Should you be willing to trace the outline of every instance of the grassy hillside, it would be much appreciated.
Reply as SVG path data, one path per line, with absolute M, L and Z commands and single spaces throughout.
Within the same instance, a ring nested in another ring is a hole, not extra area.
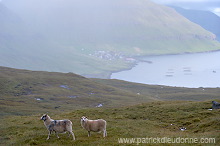
M 55 111 L 60 112 L 76 109 L 83 108 L 88 108 L 95 107 L 101 104 L 105 107 L 117 107 L 125 105 L 130 105 L 132 104 L 145 102 L 154 100 L 150 96 L 138 95 L 135 93 L 128 90 L 121 90 L 111 86 L 105 85 L 95 82 L 91 80 L 78 75 L 72 73 L 68 73 L 42 72 L 23 70 L 18 70 L 4 67 L 0 67 L 0 116 L 9 115 L 21 115 L 38 113 Z
M 73 72 L 82 75 L 103 77 L 107 78 L 110 72 L 130 68 L 134 62 L 130 62 L 126 59 L 136 56 L 149 55 L 172 54 L 190 52 L 198 52 L 216 50 L 220 49 L 220 45 L 215 39 L 215 35 L 209 32 L 185 18 L 169 7 L 158 5 L 148 0 L 92 0 L 85 0 L 81 1 L 75 0 L 67 0 L 61 3 L 60 0 L 47 1 L 41 0 L 36 1 L 24 0 L 15 1 L 11 0 L 1 1 L 8 9 L 0 7 L 1 11 L 8 12 L 13 11 L 16 15 L 6 15 L 11 19 L 17 22 L 18 17 L 21 22 L 19 24 L 4 20 L 5 23 L 0 23 L 0 65 L 17 68 L 23 68 L 33 70 L 38 70 L 62 72 Z M 1 36 L 2 31 L 4 35 Z
M 220 41 L 220 32 L 219 28 L 220 24 L 220 17 L 213 13 L 208 11 L 195 10 L 185 9 L 178 7 L 173 7 L 176 11 L 191 21 L 201 26 L 207 30 L 213 33 L 217 36 L 217 40 Z
M 118 138 L 158 138 L 166 137 L 171 138 L 215 138 L 216 145 L 220 142 L 219 131 L 219 126 L 220 122 L 219 115 L 220 110 L 208 110 L 212 106 L 211 101 L 214 100 L 220 102 L 219 94 L 220 88 L 200 88 L 196 89 L 184 88 L 179 88 L 139 84 L 116 80 L 90 79 L 71 73 L 44 72 L 14 69 L 4 67 L 0 67 L 0 138 L 0 145 L 119 145 Z M 77 141 L 73 141 L 65 134 L 60 134 L 61 139 L 57 139 L 53 134 L 50 140 L 46 141 L 47 135 L 47 131 L 43 123 L 40 119 L 43 113 L 48 113 L 54 119 L 70 119 L 73 123 L 73 130 L 76 136 Z M 104 118 L 107 122 L 108 137 L 104 138 L 98 133 L 93 133 L 89 139 L 87 136 L 87 132 L 80 127 L 80 117 L 87 116 L 91 119 Z M 183 127 L 187 128 L 184 132 L 179 129 Z
M 27 115 L 45 112 L 54 112 L 52 111 L 60 112 L 72 110 L 74 109 L 91 108 L 95 107 L 101 104 L 104 107 L 118 107 L 137 104 L 151 101 L 166 100 L 180 100 L 201 101 L 219 99 L 220 89 L 218 88 L 200 88 L 194 89 L 149 85 L 133 83 L 117 80 L 90 79 L 71 73 L 41 72 L 37 71 L 21 70 L 3 67 L 0 67 L 0 116 L 15 115 Z
M 129 82 L 120 80 L 116 80 L 112 79 L 111 80 L 99 79 L 91 79 L 93 80 L 100 83 L 110 86 L 116 87 L 118 89 L 124 90 L 128 90 L 135 93 L 139 93 L 140 95 L 149 96 L 157 100 L 179 100 L 198 101 L 202 101 L 209 100 L 220 99 L 219 95 L 220 93 L 220 89 L 218 88 L 190 88 L 174 87 L 155 85 L 150 85 L 134 83 Z
M 81 110 L 71 110 L 66 113 L 59 114 L 54 111 L 48 114 L 54 119 L 70 119 L 73 123 L 73 130 L 76 136 L 76 141 L 70 140 L 72 139 L 65 134 L 60 134 L 60 139 L 57 139 L 55 135 L 52 135 L 50 140 L 46 141 L 47 135 L 47 131 L 42 121 L 40 121 L 41 114 L 37 114 L 30 116 L 15 116 L 1 120 L 0 131 L 1 129 L 0 137 L 1 139 L 0 144 L 3 145 L 81 145 L 122 145 L 117 141 L 121 138 L 161 138 L 165 137 L 172 138 L 197 138 L 200 142 L 200 138 L 215 138 L 215 144 L 205 144 L 197 143 L 189 144 L 185 143 L 180 145 L 218 145 L 220 141 L 219 128 L 220 121 L 219 116 L 220 110 L 215 110 L 209 111 L 211 101 L 201 102 L 171 101 L 166 102 L 153 102 L 119 108 L 93 108 Z M 88 116 L 91 119 L 104 118 L 107 122 L 107 128 L 108 136 L 104 139 L 100 133 L 92 133 L 91 137 L 87 138 L 87 132 L 80 126 L 80 118 L 84 115 Z M 185 127 L 185 132 L 179 129 Z M 131 145 L 137 145 L 136 142 Z M 172 144 L 164 144 L 168 146 Z M 152 144 L 155 145 L 162 145 L 160 144 Z

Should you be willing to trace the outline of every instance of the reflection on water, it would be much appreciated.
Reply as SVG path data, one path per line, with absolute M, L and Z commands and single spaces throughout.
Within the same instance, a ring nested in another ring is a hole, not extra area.
M 149 84 L 166 85 L 170 86 L 189 87 L 197 88 L 198 87 L 220 87 L 220 51 L 216 52 L 201 53 L 191 54 L 173 55 L 155 56 L 151 56 L 141 59 L 146 61 L 145 62 L 141 62 L 136 66 L 130 70 L 116 73 L 113 73 L 111 77 L 113 79 L 119 79 L 134 82 Z

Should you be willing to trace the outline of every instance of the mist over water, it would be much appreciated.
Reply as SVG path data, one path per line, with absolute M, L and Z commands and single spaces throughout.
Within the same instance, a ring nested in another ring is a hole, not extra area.
M 111 77 L 113 79 L 119 79 L 134 82 L 148 84 L 164 85 L 171 86 L 196 88 L 201 87 L 220 87 L 220 51 L 216 52 L 201 53 L 191 54 L 175 55 L 153 56 L 145 57 L 144 60 L 152 62 L 153 63 L 146 62 L 142 62 L 138 63 L 135 67 L 130 70 L 116 73 L 113 73 Z

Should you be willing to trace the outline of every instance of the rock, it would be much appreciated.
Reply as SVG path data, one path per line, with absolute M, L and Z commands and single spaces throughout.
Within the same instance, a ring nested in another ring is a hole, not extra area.
M 95 107 L 102 107 L 103 105 L 104 104 L 99 104 Z
M 220 109 L 220 103 L 216 102 L 217 101 L 212 101 L 212 109 Z

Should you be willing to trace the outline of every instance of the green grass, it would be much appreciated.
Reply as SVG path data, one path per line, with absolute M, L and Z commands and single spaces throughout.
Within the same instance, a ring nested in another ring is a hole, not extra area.
M 106 79 L 91 79 L 102 84 L 115 87 L 115 88 L 123 90 L 128 90 L 131 92 L 135 93 L 139 93 L 140 95 L 149 96 L 154 99 L 157 100 L 178 100 L 197 101 L 212 100 L 219 99 L 220 89 L 218 88 L 202 88 L 204 87 L 197 88 L 193 88 L 173 87 L 156 85 L 150 85 L 135 83 L 128 82 L 126 81 L 118 80 L 110 79 L 112 80 Z
M 60 139 L 57 139 L 55 135 L 52 135 L 50 140 L 46 141 L 47 135 L 47 131 L 42 121 L 40 121 L 41 114 L 28 116 L 14 116 L 1 120 L 1 133 L 0 133 L 2 145 L 119 145 L 118 138 L 145 138 L 156 137 L 164 138 L 162 137 L 177 138 L 179 137 L 184 138 L 215 138 L 216 142 L 215 146 L 220 142 L 219 129 L 220 120 L 219 117 L 219 110 L 208 111 L 211 106 L 211 101 L 199 102 L 173 101 L 168 102 L 152 102 L 119 108 L 94 108 L 70 111 L 66 113 L 58 114 L 55 112 L 50 112 L 49 115 L 54 119 L 70 119 L 73 123 L 73 130 L 76 136 L 76 141 L 70 140 L 72 139 L 65 134 L 60 134 Z M 88 116 L 91 119 L 104 118 L 107 122 L 107 128 L 108 136 L 104 139 L 100 133 L 92 133 L 91 137 L 87 138 L 87 132 L 80 126 L 80 117 L 84 115 Z M 179 127 L 186 127 L 186 131 L 181 131 Z
M 72 73 L 63 73 L 43 72 L 23 70 L 19 70 L 1 67 L 0 78 L 0 106 L 1 104 L 0 111 L 1 109 L 0 115 L 18 115 L 33 114 L 33 113 L 54 111 L 60 112 L 67 111 L 71 109 L 88 108 L 94 107 L 101 103 L 106 107 L 117 107 L 125 105 L 130 105 L 154 100 L 149 96 L 137 95 L 137 94 L 128 90 L 120 90 L 115 87 L 102 84 Z M 63 88 L 62 86 L 67 87 L 69 88 Z M 42 100 L 35 100 L 40 99 Z
M 27 115 L 39 113 L 55 111 L 60 113 L 75 109 L 92 108 L 102 103 L 104 107 L 110 108 L 132 105 L 151 101 L 172 100 L 203 101 L 219 99 L 220 89 L 218 88 L 198 88 L 196 89 L 161 86 L 149 85 L 133 83 L 117 80 L 90 79 L 71 73 L 65 73 L 45 72 L 22 70 L 0 67 L 0 106 L 0 116 L 15 115 Z M 69 88 L 63 88 L 62 86 L 65 86 Z
M 220 143 L 219 136 L 219 126 L 220 122 L 219 115 L 220 110 L 214 110 L 210 111 L 212 100 L 220 101 L 219 95 L 220 93 L 220 88 L 181 88 L 140 84 L 117 80 L 90 79 L 71 73 L 65 73 L 45 72 L 22 70 L 0 67 L 0 138 L 0 145 L 119 145 L 118 138 L 144 138 L 148 137 L 191 138 L 216 138 L 216 143 Z M 48 113 L 54 119 L 70 119 L 73 123 L 73 130 L 76 136 L 77 141 L 73 141 L 65 134 L 60 134 L 61 139 L 57 139 L 55 135 L 52 135 L 50 140 L 46 141 L 47 135 L 47 131 L 43 123 L 40 119 L 43 113 Z M 87 133 L 80 125 L 80 117 L 87 116 L 91 119 L 103 118 L 108 122 L 107 126 L 108 136 L 104 139 L 100 133 L 92 133 L 92 136 L 88 138 Z M 187 127 L 186 131 L 180 131 L 179 127 Z M 96 107 L 100 103 L 104 106 L 100 108 Z M 38 98 L 42 100 L 35 100 Z

